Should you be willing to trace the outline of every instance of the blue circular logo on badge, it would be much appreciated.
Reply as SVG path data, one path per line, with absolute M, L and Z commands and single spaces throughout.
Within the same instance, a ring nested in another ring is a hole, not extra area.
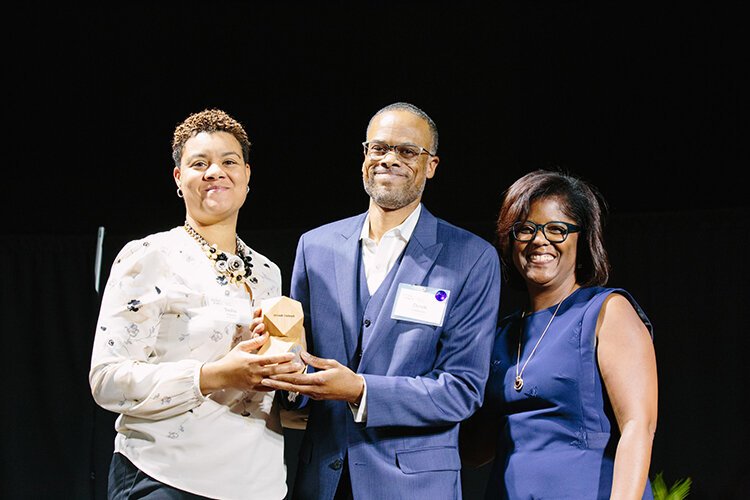
M 441 302 L 446 299 L 447 295 L 445 291 L 441 290 L 439 290 L 435 295 L 436 300 Z

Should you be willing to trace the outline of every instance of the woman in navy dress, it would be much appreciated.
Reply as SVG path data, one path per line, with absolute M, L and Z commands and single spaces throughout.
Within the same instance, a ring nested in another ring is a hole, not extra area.
M 486 498 L 531 499 L 631 499 L 652 498 L 648 476 L 653 439 L 657 418 L 657 373 L 650 321 L 631 295 L 621 288 L 605 288 L 610 268 L 602 236 L 605 203 L 593 185 L 566 173 L 539 169 L 520 178 L 506 191 L 497 224 L 498 243 L 510 284 L 523 284 L 528 294 L 525 306 L 501 320 L 494 347 L 483 407 L 461 427 L 462 456 L 466 464 L 478 466 L 494 460 L 486 492 Z

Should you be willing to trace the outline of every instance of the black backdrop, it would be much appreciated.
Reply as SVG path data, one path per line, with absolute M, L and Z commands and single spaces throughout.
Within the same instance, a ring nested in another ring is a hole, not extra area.
M 128 239 L 180 224 L 184 213 L 171 178 L 170 141 L 173 127 L 189 113 L 216 105 L 243 121 L 253 142 L 251 194 L 238 225 L 242 239 L 280 264 L 287 288 L 296 240 L 302 230 L 367 208 L 359 176 L 360 146 L 367 120 L 379 107 L 399 99 L 415 103 L 433 116 L 441 132 L 441 164 L 423 199 L 433 213 L 493 240 L 492 228 L 502 190 L 527 170 L 554 163 L 567 168 L 597 184 L 612 205 L 607 237 L 614 267 L 611 284 L 631 290 L 654 322 L 660 381 L 660 419 L 654 447 L 651 475 L 663 470 L 668 482 L 690 475 L 694 481 L 692 498 L 738 498 L 748 487 L 743 468 L 747 443 L 746 416 L 739 410 L 747 392 L 742 364 L 748 331 L 744 321 L 748 204 L 743 175 L 746 169 L 747 111 L 743 16 L 738 1 L 715 5 L 518 1 L 487 7 L 477 2 L 283 2 L 258 6 L 242 2 L 150 4 L 144 2 L 80 8 L 28 4 L 5 15 L 3 52 L 5 95 L 4 233 L 0 240 L 2 287 L 0 325 L 8 356 L 2 371 L 7 390 L 0 485 L 3 498 L 95 498 L 101 489 L 111 447 L 113 415 L 93 405 L 86 378 L 98 298 L 93 288 L 96 228 L 105 227 L 103 280 L 116 250 Z M 466 498 L 480 497 L 486 470 L 464 470 Z M 506 289 L 501 307 L 508 311 L 519 299 Z M 290 459 L 300 435 L 290 431 Z

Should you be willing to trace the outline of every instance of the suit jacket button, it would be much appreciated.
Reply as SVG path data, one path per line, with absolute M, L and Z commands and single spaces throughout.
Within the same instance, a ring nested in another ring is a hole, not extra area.
M 371 325 L 371 321 L 369 319 L 365 319 L 364 321 L 364 325 L 365 327 L 369 327 Z
M 328 466 L 334 470 L 338 470 L 341 469 L 343 465 L 343 461 L 341 459 L 337 459 Z

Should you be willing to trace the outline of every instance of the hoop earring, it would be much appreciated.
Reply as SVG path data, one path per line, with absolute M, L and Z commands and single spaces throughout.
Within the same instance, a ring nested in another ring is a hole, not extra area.
M 246 193 L 249 193 L 249 189 L 250 191 L 249 186 L 250 185 L 246 186 Z
M 178 187 L 176 191 L 177 195 L 179 198 L 183 198 L 183 192 L 182 192 L 180 187 Z

